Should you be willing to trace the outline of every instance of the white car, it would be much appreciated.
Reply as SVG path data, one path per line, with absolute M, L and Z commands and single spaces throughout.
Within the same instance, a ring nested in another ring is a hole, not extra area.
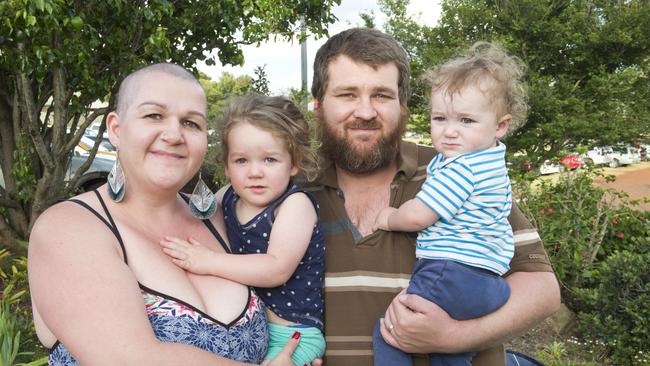
M 583 155 L 583 160 L 585 164 L 590 165 L 594 165 L 598 166 L 605 165 L 610 165 L 612 158 L 610 154 L 614 152 L 611 147 L 595 147 L 587 152 Z
M 614 168 L 618 167 L 622 165 L 628 165 L 638 163 L 642 160 L 641 159 L 639 153 L 636 148 L 628 145 L 619 145 L 612 147 L 613 151 L 610 155 L 611 157 L 611 161 L 609 164 L 610 167 Z
M 539 168 L 539 174 L 542 175 L 546 175 L 558 173 L 564 171 L 564 167 L 563 166 L 558 164 L 554 164 L 551 160 L 545 160 L 541 166 Z

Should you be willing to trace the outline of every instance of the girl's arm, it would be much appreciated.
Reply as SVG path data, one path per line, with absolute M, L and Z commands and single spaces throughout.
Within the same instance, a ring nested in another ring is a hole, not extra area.
M 203 365 L 243 365 L 241 363 L 229 360 L 191 346 L 157 341 L 147 317 L 141 293 L 136 279 L 128 266 L 124 263 L 119 246 L 113 234 L 95 217 L 73 203 L 62 203 L 49 209 L 39 217 L 31 233 L 28 257 L 28 272 L 33 305 L 42 319 L 41 332 L 53 334 L 81 364 L 106 365 L 140 365 L 145 364 L 168 365 L 188 364 Z
M 195 273 L 213 275 L 225 278 L 247 285 L 259 287 L 275 287 L 285 283 L 295 271 L 308 247 L 317 217 L 316 211 L 310 199 L 303 193 L 296 193 L 287 197 L 282 204 L 278 207 L 270 236 L 268 249 L 266 254 L 248 254 L 244 255 L 219 253 L 214 252 L 192 239 L 186 241 L 176 238 L 167 238 L 160 243 L 163 247 L 163 251 L 172 257 L 173 262 L 182 268 Z

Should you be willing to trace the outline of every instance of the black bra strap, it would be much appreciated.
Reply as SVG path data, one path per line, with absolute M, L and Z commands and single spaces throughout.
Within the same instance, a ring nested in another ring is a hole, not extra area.
M 80 200 L 76 199 L 70 199 L 67 201 L 73 202 L 85 208 L 93 214 L 99 219 L 114 233 L 114 229 L 108 221 L 102 216 L 93 208 L 86 203 Z
M 128 266 L 128 261 L 126 252 L 124 244 L 121 236 L 118 229 L 113 220 L 101 196 L 95 189 L 94 191 L 97 197 L 108 218 L 108 222 L 101 214 L 99 214 L 96 210 L 86 203 L 80 200 L 76 199 L 70 199 L 69 201 L 77 204 L 85 208 L 92 213 L 104 223 L 115 236 L 121 248 L 123 255 L 124 261 Z
M 217 239 L 223 248 L 226 252 L 226 253 L 231 254 L 231 250 L 230 249 L 223 238 L 213 224 L 209 219 L 204 219 L 203 222 L 216 239 Z M 180 194 L 181 198 L 182 197 L 185 202 L 189 204 L 189 199 L 185 194 L 181 193 Z

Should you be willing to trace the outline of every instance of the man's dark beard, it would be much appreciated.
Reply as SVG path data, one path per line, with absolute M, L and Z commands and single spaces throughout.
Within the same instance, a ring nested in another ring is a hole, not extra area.
M 334 130 L 330 128 L 320 113 L 316 113 L 319 121 L 322 145 L 324 154 L 335 163 L 337 167 L 355 174 L 368 174 L 378 169 L 385 167 L 394 161 L 399 151 L 401 138 L 405 127 L 408 114 L 405 113 L 400 116 L 400 121 L 397 127 L 388 136 L 384 136 L 379 139 L 373 148 L 362 150 L 352 148 L 344 138 L 339 138 Z M 363 127 L 371 127 L 378 124 L 374 121 L 358 121 L 352 126 Z

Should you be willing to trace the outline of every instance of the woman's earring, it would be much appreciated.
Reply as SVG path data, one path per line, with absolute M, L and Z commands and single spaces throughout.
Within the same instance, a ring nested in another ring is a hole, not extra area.
M 121 167 L 120 161 L 118 156 L 108 176 L 108 181 L 107 188 L 108 194 L 112 201 L 116 202 L 120 202 L 124 198 L 125 190 L 125 179 L 123 171 Z
M 201 173 L 199 173 L 198 181 L 190 197 L 190 208 L 193 215 L 195 217 L 202 220 L 209 219 L 216 211 L 217 206 L 216 201 L 216 197 L 215 195 L 204 182 L 201 177 Z

